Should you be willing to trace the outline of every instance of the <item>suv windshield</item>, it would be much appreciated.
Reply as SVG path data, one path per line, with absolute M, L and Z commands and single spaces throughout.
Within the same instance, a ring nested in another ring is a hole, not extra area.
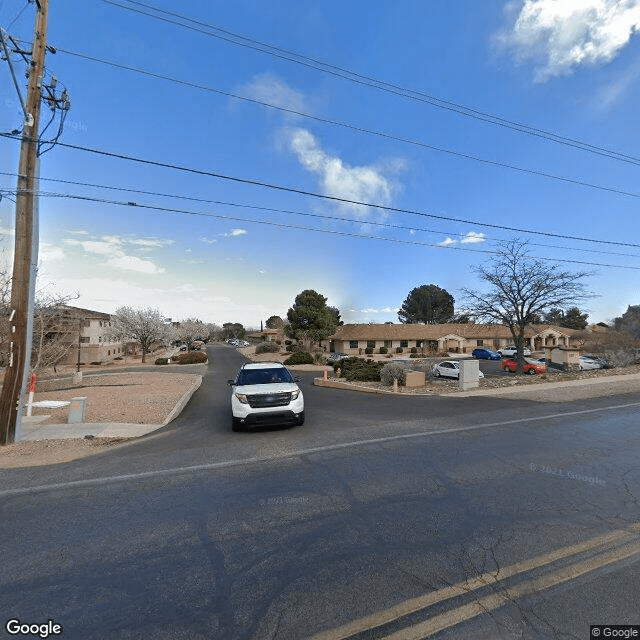
M 239 372 L 236 383 L 238 386 L 247 385 L 282 383 L 289 383 L 293 381 L 291 376 L 288 370 L 284 368 L 268 368 L 264 369 L 244 369 Z

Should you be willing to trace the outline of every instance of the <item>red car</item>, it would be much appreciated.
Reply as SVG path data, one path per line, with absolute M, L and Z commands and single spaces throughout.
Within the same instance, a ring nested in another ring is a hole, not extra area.
M 525 358 L 524 367 L 524 373 L 527 374 L 534 375 L 537 373 L 546 373 L 547 369 L 546 364 L 538 361 Z M 516 360 L 512 359 L 504 359 L 501 364 L 502 367 L 505 372 L 516 372 L 517 364 Z

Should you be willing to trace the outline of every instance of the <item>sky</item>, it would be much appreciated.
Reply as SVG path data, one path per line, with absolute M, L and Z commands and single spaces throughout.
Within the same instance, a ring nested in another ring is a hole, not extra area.
M 50 0 L 48 29 L 47 78 L 56 75 L 58 95 L 65 86 L 72 102 L 58 144 L 40 157 L 40 233 L 38 291 L 74 297 L 75 306 L 111 313 L 121 306 L 159 309 L 166 318 L 258 326 L 272 315 L 284 316 L 300 291 L 313 288 L 340 310 L 344 322 L 398 322 L 397 310 L 413 288 L 431 283 L 450 291 L 462 312 L 462 288 L 486 289 L 475 270 L 499 256 L 506 242 L 522 238 L 532 256 L 572 271 L 589 272 L 584 282 L 594 297 L 581 303 L 591 322 L 609 321 L 640 301 L 640 237 L 637 216 L 640 200 L 640 120 L 640 0 L 441 0 L 419 1 L 247 0 L 173 3 L 166 0 Z M 0 137 L 0 210 L 4 258 L 10 262 L 19 140 Z M 0 26 L 17 40 L 31 42 L 36 8 L 25 0 L 0 0 Z M 0 61 L 0 133 L 20 129 L 23 117 L 7 63 Z M 25 95 L 24 63 L 15 55 L 12 63 Z M 52 113 L 43 106 L 41 129 Z M 57 118 L 43 137 L 57 130 Z

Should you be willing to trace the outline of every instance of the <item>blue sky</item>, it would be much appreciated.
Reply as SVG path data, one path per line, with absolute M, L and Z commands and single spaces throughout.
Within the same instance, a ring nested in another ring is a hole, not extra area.
M 157 307 L 166 317 L 258 325 L 272 314 L 284 315 L 300 291 L 311 287 L 326 296 L 348 322 L 398 321 L 396 311 L 412 288 L 432 283 L 447 289 L 459 304 L 462 287 L 483 288 L 473 271 L 512 237 L 527 238 L 532 253 L 544 259 L 578 261 L 562 263 L 566 269 L 596 271 L 585 283 L 597 296 L 583 305 L 593 322 L 610 320 L 640 300 L 640 240 L 638 222 L 640 160 L 626 162 L 473 118 L 425 102 L 425 95 L 638 159 L 640 136 L 637 107 L 640 102 L 640 0 L 528 0 L 524 2 L 454 0 L 349 2 L 292 0 L 213 2 L 54 0 L 50 5 L 48 42 L 59 52 L 47 55 L 46 66 L 69 91 L 72 104 L 60 142 L 187 168 L 187 172 L 58 146 L 41 158 L 41 192 L 40 211 L 40 289 L 80 295 L 77 305 L 111 313 L 119 306 Z M 16 38 L 31 41 L 35 8 L 24 0 L 0 0 L 0 25 Z M 21 125 L 21 112 L 6 62 L 0 68 L 0 131 L 11 131 Z M 19 143 L 1 138 L 3 194 L 15 188 Z M 0 203 L 6 248 L 10 245 L 14 204 L 5 196 Z M 256 41 L 307 57 L 296 62 L 259 51 Z M 302 195 L 296 190 L 387 207 L 362 206 Z M 92 61 L 77 54 L 175 79 L 170 81 Z M 365 77 L 390 83 L 392 92 L 366 85 Z M 561 180 L 507 168 L 504 164 L 557 177 Z M 146 7 L 191 17 L 192 23 Z M 237 179 L 284 187 L 290 191 L 241 182 Z M 312 59 L 334 66 L 317 71 Z M 184 210 L 190 213 L 159 211 L 153 207 Z M 510 227 L 539 233 L 514 233 Z

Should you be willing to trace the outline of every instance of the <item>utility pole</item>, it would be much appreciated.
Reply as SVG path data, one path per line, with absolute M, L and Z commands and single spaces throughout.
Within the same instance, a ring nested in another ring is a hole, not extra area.
M 29 78 L 19 164 L 16 199 L 15 244 L 11 294 L 10 331 L 10 359 L 6 371 L 0 399 L 0 445 L 12 444 L 15 440 L 17 424 L 19 432 L 23 396 L 26 390 L 28 368 L 31 349 L 30 323 L 35 275 L 34 244 L 37 252 L 37 220 L 34 213 L 37 207 L 37 154 L 40 112 L 46 47 L 48 0 L 34 0 L 37 7 L 34 37 L 29 72 Z

